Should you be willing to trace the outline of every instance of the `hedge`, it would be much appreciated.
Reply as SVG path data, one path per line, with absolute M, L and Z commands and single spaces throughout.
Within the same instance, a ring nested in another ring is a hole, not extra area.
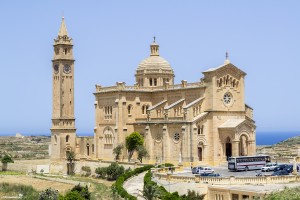
M 133 176 L 148 170 L 154 167 L 153 165 L 148 165 L 143 167 L 137 168 L 136 169 L 132 171 L 128 171 L 124 174 L 118 177 L 116 181 L 112 186 L 112 189 L 115 194 L 115 192 L 123 198 L 130 200 L 137 200 L 137 198 L 127 193 L 127 192 L 123 187 L 123 183 L 128 179 Z

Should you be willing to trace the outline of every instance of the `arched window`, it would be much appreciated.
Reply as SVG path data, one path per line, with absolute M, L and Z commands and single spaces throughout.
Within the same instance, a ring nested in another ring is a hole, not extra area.
M 131 115 L 132 105 L 130 105 L 132 104 L 128 105 L 127 109 L 128 111 L 128 115 Z
M 152 78 L 150 78 L 149 81 L 149 85 L 152 86 Z
M 113 135 L 113 131 L 110 127 L 106 127 L 104 130 L 105 145 L 106 144 L 113 144 L 114 140 L 113 142 L 114 138 Z
M 57 135 L 54 135 L 55 144 L 57 144 Z
M 86 146 L 87 150 L 87 156 L 89 156 L 90 150 L 89 152 L 90 148 L 89 150 L 89 144 L 88 142 Z
M 67 53 L 68 49 L 66 47 L 64 50 L 65 56 Z
M 154 78 L 154 86 L 157 86 L 157 80 L 158 79 Z
M 69 141 L 70 136 L 68 134 L 66 137 L 66 142 L 70 142 Z
M 147 109 L 149 108 L 149 105 L 143 105 L 142 108 L 142 113 L 143 115 L 147 113 Z

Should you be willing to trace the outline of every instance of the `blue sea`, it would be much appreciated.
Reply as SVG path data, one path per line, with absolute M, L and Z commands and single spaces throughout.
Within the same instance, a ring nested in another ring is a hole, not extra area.
M 300 131 L 298 132 L 294 132 L 296 131 L 290 132 L 283 131 L 281 132 L 256 132 L 256 144 L 259 145 L 272 145 L 287 139 L 292 137 L 299 136 L 300 136 Z
M 258 131 L 257 133 L 256 131 L 256 144 L 259 145 L 272 145 L 287 139 L 292 137 L 299 136 L 300 136 L 300 131 L 298 132 L 294 131 L 290 132 L 285 131 L 279 132 L 262 132 Z M 48 136 L 51 134 L 27 134 L 22 133 L 22 135 L 29 136 L 34 136 L 41 135 Z M 93 133 L 79 133 L 76 135 L 81 136 L 93 136 Z M 0 136 L 16 136 L 14 135 L 10 135 L 0 134 Z

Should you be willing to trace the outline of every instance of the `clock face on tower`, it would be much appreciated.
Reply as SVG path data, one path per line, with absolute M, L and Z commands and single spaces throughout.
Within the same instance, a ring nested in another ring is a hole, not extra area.
M 69 73 L 71 72 L 71 68 L 70 65 L 66 64 L 64 66 L 64 73 L 68 74 Z
M 56 64 L 54 67 L 54 73 L 56 73 L 56 75 L 59 71 L 59 66 Z
M 225 93 L 223 97 L 223 101 L 225 105 L 230 105 L 232 102 L 232 94 L 228 92 L 226 93 Z

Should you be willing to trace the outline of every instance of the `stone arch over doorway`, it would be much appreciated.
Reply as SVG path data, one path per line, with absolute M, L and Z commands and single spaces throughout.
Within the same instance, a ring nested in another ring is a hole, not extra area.
M 248 156 L 249 154 L 249 139 L 250 141 L 249 135 L 245 132 L 244 132 L 240 134 L 238 139 L 239 141 L 239 156 Z
M 206 141 L 202 140 L 199 140 L 197 146 L 197 161 L 204 161 L 205 159 L 205 153 Z

